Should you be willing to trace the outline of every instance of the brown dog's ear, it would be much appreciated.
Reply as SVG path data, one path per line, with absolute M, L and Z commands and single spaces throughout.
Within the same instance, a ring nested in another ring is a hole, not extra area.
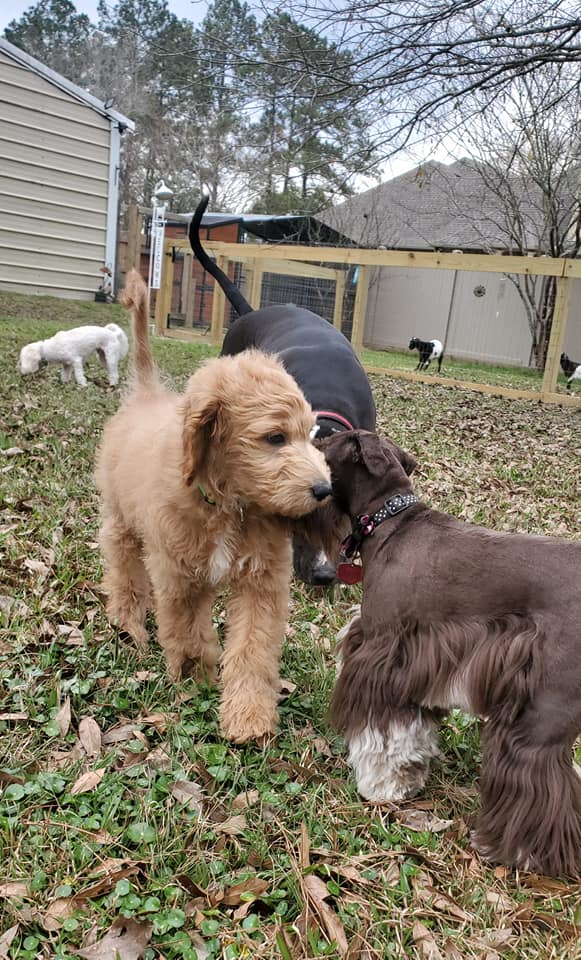
M 357 431 L 354 435 L 356 439 L 356 451 L 355 462 L 361 462 L 372 476 L 383 477 L 387 471 L 388 461 L 386 455 L 386 451 L 382 440 L 377 434 L 365 431 Z
M 220 363 L 219 359 L 209 361 L 201 367 L 191 379 L 183 399 L 183 419 L 182 436 L 183 452 L 182 475 L 185 484 L 190 486 L 203 469 L 211 445 L 222 438 L 222 383 Z
M 219 414 L 219 405 L 217 401 L 212 401 L 202 409 L 186 411 L 184 421 L 182 434 L 183 450 L 183 459 L 182 474 L 185 485 L 190 486 L 203 467 L 211 443 L 217 432 L 217 422 Z
M 376 434 L 361 432 L 358 437 L 361 459 L 370 473 L 379 477 L 384 476 L 389 465 L 395 459 L 402 467 L 407 475 L 410 476 L 418 464 L 413 456 L 401 448 L 390 439 L 385 437 L 381 437 Z

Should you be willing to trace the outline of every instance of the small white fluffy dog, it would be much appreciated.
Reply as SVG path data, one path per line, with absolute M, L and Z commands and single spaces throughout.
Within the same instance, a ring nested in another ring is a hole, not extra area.
M 78 386 L 86 386 L 87 382 L 84 373 L 83 362 L 91 353 L 96 352 L 100 361 L 107 370 L 109 384 L 114 387 L 118 382 L 118 364 L 128 353 L 128 340 L 123 330 L 115 322 L 102 327 L 93 325 L 82 326 L 59 332 L 49 339 L 34 342 L 23 347 L 20 353 L 19 366 L 22 375 L 36 373 L 43 363 L 59 363 L 61 367 L 61 378 L 64 383 L 70 382 L 73 372 Z

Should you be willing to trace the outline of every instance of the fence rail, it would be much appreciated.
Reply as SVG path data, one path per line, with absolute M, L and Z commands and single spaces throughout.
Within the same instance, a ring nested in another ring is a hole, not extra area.
M 407 269 L 461 271 L 524 275 L 556 278 L 556 295 L 546 362 L 540 391 L 513 388 L 432 375 L 427 376 L 413 371 L 366 365 L 368 372 L 424 382 L 439 383 L 489 394 L 581 407 L 581 397 L 557 393 L 557 380 L 568 315 L 572 280 L 581 278 L 581 261 L 563 258 L 425 252 L 260 244 L 237 244 L 205 240 L 205 248 L 216 257 L 217 263 L 226 273 L 230 262 L 241 263 L 252 279 L 246 288 L 247 299 L 255 309 L 259 306 L 263 274 L 272 273 L 335 280 L 335 304 L 333 323 L 341 329 L 341 311 L 347 268 L 358 267 L 351 337 L 353 348 L 359 355 L 363 347 L 367 301 L 371 268 L 394 267 Z M 164 269 L 161 288 L 156 299 L 156 328 L 160 335 L 195 337 L 192 331 L 167 330 L 167 319 L 171 302 L 175 251 L 191 252 L 187 240 L 167 239 L 165 245 Z M 219 342 L 223 334 L 225 297 L 216 284 L 213 298 L 210 337 L 213 342 Z

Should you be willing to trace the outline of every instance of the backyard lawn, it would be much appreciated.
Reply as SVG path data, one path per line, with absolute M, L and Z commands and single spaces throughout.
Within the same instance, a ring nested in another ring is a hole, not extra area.
M 442 727 L 441 748 L 425 793 L 412 803 L 374 808 L 360 802 L 341 744 L 325 718 L 334 675 L 333 650 L 337 633 L 359 598 L 359 588 L 338 588 L 333 597 L 294 585 L 282 670 L 285 679 L 279 735 L 266 746 L 232 747 L 217 735 L 217 691 L 185 681 L 177 687 L 169 683 L 155 638 L 144 658 L 109 625 L 104 615 L 97 536 L 98 504 L 92 477 L 94 454 L 105 418 L 116 410 L 122 389 L 110 389 L 96 360 L 87 363 L 88 388 L 64 385 L 53 367 L 25 380 L 16 369 L 21 345 L 76 323 L 126 321 L 120 307 L 0 295 L 0 490 L 0 958 L 116 957 L 128 958 L 347 958 L 357 960 L 409 957 L 428 960 L 572 960 L 580 957 L 581 886 L 485 865 L 470 849 L 469 834 L 477 807 L 478 723 L 455 711 Z M 496 528 L 581 538 L 581 411 L 373 376 L 380 426 L 419 460 L 415 489 L 433 506 Z M 168 380 L 180 387 L 210 347 L 156 340 L 155 355 Z M 223 609 L 216 608 L 216 623 L 223 627 Z

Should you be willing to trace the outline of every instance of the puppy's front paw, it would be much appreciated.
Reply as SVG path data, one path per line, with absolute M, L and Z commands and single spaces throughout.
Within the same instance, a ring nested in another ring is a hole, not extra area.
M 229 704 L 222 704 L 220 715 L 220 727 L 222 735 L 227 739 L 238 744 L 270 736 L 276 732 L 278 715 L 275 707 L 263 704 L 236 706 Z

